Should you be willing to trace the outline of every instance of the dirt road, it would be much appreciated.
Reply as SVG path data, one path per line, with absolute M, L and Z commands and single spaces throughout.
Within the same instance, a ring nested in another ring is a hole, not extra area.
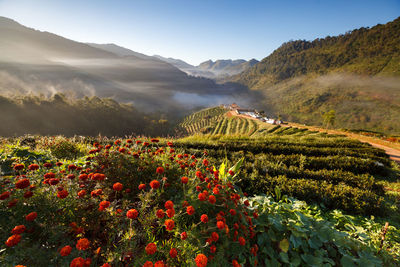
M 387 144 L 388 142 L 381 139 L 361 135 L 337 130 L 327 130 L 319 127 L 313 126 L 307 126 L 295 123 L 289 123 L 281 126 L 286 127 L 306 128 L 313 131 L 325 132 L 329 134 L 338 134 L 345 135 L 350 138 L 359 140 L 359 141 L 368 143 L 375 147 L 382 149 L 389 155 L 392 160 L 400 164 L 400 144 L 392 143 Z M 258 120 L 252 117 L 245 115 L 239 115 L 234 111 L 229 111 L 226 115 L 229 117 L 235 116 L 249 119 Z

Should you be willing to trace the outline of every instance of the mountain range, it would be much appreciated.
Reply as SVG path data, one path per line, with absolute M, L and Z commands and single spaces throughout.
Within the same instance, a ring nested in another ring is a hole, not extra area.
M 174 66 L 156 58 L 148 56 L 114 45 L 105 45 L 87 44 L 73 41 L 51 33 L 38 31 L 24 26 L 8 18 L 0 17 L 0 90 L 1 95 L 41 94 L 50 96 L 56 93 L 65 93 L 79 97 L 87 96 L 110 97 L 121 102 L 130 103 L 144 111 L 157 111 L 178 113 L 183 110 L 188 110 L 198 106 L 205 106 L 246 99 L 252 94 L 243 86 L 236 86 L 232 84 L 220 85 L 209 79 L 188 75 Z

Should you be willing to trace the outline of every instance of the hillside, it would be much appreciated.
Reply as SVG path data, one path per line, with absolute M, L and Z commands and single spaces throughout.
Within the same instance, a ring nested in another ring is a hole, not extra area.
M 49 97 L 58 92 L 81 97 L 88 96 L 109 97 L 127 103 L 133 103 L 136 108 L 149 112 L 157 111 L 179 113 L 197 106 L 208 106 L 211 101 L 218 104 L 225 99 L 232 99 L 239 95 L 244 100 L 249 94 L 245 87 L 236 87 L 231 84 L 227 86 L 218 85 L 212 80 L 190 76 L 171 65 L 152 57 L 145 57 L 141 54 L 130 52 L 114 45 L 98 46 L 96 48 L 90 45 L 73 41 L 51 33 L 38 31 L 21 25 L 14 21 L 6 18 L 0 17 L 0 73 L 0 94 L 9 96 L 18 94 L 23 95 L 30 92 L 37 95 L 43 94 Z M 188 104 L 188 97 L 193 101 Z
M 252 89 L 259 90 L 265 94 L 264 107 L 271 112 L 282 115 L 286 119 L 308 124 L 322 124 L 322 113 L 332 109 L 337 111 L 336 127 L 357 129 L 361 128 L 395 134 L 400 134 L 400 97 L 398 93 L 400 88 L 400 26 L 400 17 L 392 22 L 370 28 L 360 28 L 335 37 L 328 37 L 311 41 L 298 40 L 285 43 L 270 55 L 250 69 L 234 77 L 230 80 L 242 83 Z

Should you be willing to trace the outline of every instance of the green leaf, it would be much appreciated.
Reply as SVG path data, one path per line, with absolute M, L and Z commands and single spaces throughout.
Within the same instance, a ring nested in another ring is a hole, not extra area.
M 289 249 L 289 243 L 288 239 L 284 238 L 286 239 L 281 240 L 279 243 L 279 247 L 284 253 L 288 253 L 287 252 Z

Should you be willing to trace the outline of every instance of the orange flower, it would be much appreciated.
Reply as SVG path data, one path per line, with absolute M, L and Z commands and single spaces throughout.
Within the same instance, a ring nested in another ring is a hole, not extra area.
M 157 210 L 156 215 L 158 218 L 163 218 L 165 215 L 164 211 L 162 209 L 158 209 L 160 210 Z
M 63 190 L 58 191 L 57 196 L 58 198 L 63 199 L 67 197 L 68 196 L 68 192 L 67 191 L 63 189 Z
M 222 221 L 218 221 L 217 224 L 217 228 L 222 230 L 223 229 L 225 228 L 225 223 Z
M 219 236 L 218 233 L 214 232 L 211 234 L 211 237 L 212 241 L 217 242 L 219 240 Z
M 198 195 L 198 199 L 201 201 L 205 201 L 207 197 L 206 194 L 202 193 L 199 193 Z
M 207 215 L 206 214 L 202 214 L 204 215 L 201 215 L 201 222 L 206 223 L 210 220 L 209 219 Z
M 232 209 L 229 210 L 231 211 L 229 211 L 232 216 L 236 215 L 236 210 Z
M 76 248 L 79 250 L 84 250 L 88 249 L 90 245 L 90 241 L 89 240 L 85 238 L 82 238 L 77 241 Z
M 193 215 L 195 212 L 195 210 L 193 206 L 188 206 L 186 212 L 187 210 L 187 214 L 189 215 Z
M 162 261 L 157 261 L 154 265 L 154 267 L 166 267 L 167 265 Z
M 167 211 L 166 212 L 168 217 L 171 218 L 175 215 L 175 211 L 172 207 L 172 209 L 167 209 Z
M 14 170 L 20 170 L 24 169 L 25 166 L 22 164 L 17 164 L 14 166 Z
M 139 190 L 144 190 L 146 187 L 146 185 L 144 184 L 140 184 L 138 187 Z
M 9 237 L 5 243 L 8 247 L 12 247 L 16 245 L 20 242 L 21 238 L 22 237 L 18 234 L 15 234 L 10 237 Z
M 148 255 L 152 255 L 155 254 L 155 253 L 157 249 L 157 248 L 156 244 L 152 243 L 150 243 L 146 246 L 145 250 Z
M 209 201 L 211 204 L 215 204 L 216 202 L 216 197 L 214 195 L 210 195 L 209 197 Z
M 197 267 L 206 267 L 207 265 L 208 260 L 207 256 L 206 256 L 203 254 L 198 254 L 196 258 L 195 259 L 195 260 Z
M 78 258 L 73 259 L 70 264 L 70 267 L 84 267 L 85 265 L 85 261 L 82 257 L 78 257 Z
M 166 229 L 169 231 L 172 231 L 175 225 L 174 221 L 170 219 L 167 219 L 165 222 Z
M 142 266 L 145 267 L 153 267 L 153 263 L 150 261 L 146 261 L 144 265 Z
M 37 217 L 37 212 L 33 212 L 29 213 L 28 215 L 26 215 L 25 219 L 28 221 L 34 221 Z
M 78 193 L 78 197 L 81 198 L 83 198 L 86 194 L 87 193 L 86 190 L 80 190 Z
M 34 171 L 38 169 L 39 169 L 39 165 L 37 164 L 32 164 L 28 166 L 28 169 L 32 171 Z
M 28 179 L 24 178 L 25 179 L 21 179 L 16 182 L 15 187 L 19 189 L 23 189 L 29 187 L 30 185 L 30 183 Z
M 19 226 L 15 226 L 12 230 L 12 232 L 11 230 L 12 234 L 16 235 L 23 234 L 21 233 L 25 232 L 26 228 L 24 225 L 17 225 Z
M 137 218 L 139 213 L 138 212 L 136 209 L 131 209 L 127 211 L 126 216 L 130 219 L 135 219 Z
M 172 209 L 174 207 L 174 203 L 170 200 L 169 200 L 167 201 L 166 201 L 164 206 L 165 206 L 166 209 Z
M 182 176 L 181 181 L 183 184 L 187 184 L 188 182 L 188 177 L 183 177 Z
M 172 248 L 169 253 L 169 254 L 171 258 L 175 258 L 177 256 L 177 252 L 176 248 Z
M 113 190 L 117 191 L 121 191 L 123 189 L 123 185 L 121 183 L 117 182 L 118 183 L 114 183 L 113 188 Z
M 69 246 L 66 246 L 62 248 L 61 247 L 60 254 L 62 256 L 68 256 L 71 252 L 72 251 L 72 247 L 68 245 Z
M 154 180 L 150 182 L 150 184 L 151 188 L 156 189 L 158 189 L 160 186 L 160 182 L 156 180 Z
M 182 232 L 180 235 L 182 240 L 188 239 L 187 238 L 188 236 L 186 232 Z
M 232 262 L 232 266 L 235 267 L 241 267 L 241 266 L 238 262 L 237 260 L 233 260 Z
M 108 201 L 101 201 L 99 205 L 99 211 L 102 211 L 110 206 L 110 202 Z
M 163 174 L 164 172 L 164 168 L 162 167 L 157 167 L 156 172 L 158 174 Z
M 101 267 L 110 267 L 112 266 L 108 263 L 104 263 Z

